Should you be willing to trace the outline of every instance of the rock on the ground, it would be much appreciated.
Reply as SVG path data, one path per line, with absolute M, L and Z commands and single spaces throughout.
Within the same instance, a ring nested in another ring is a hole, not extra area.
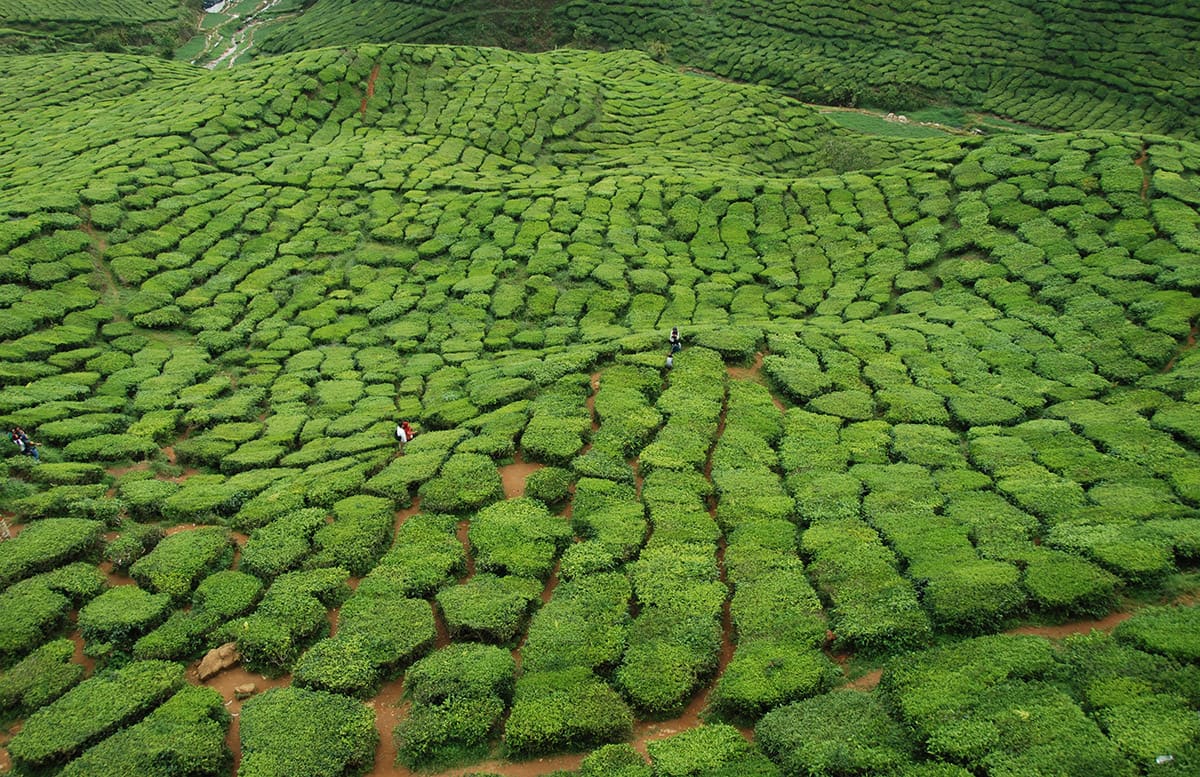
M 258 691 L 255 683 L 246 683 L 233 688 L 234 697 L 239 700 L 245 699 L 253 695 Z
M 235 642 L 230 642 L 209 651 L 201 661 L 197 670 L 199 679 L 203 681 L 222 671 L 235 665 L 240 661 L 240 656 L 237 651 Z

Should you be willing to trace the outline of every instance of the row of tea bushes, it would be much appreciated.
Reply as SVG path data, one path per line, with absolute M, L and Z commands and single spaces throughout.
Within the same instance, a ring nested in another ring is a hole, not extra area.
M 726 369 L 718 353 L 696 346 L 678 354 L 657 405 L 668 420 L 641 454 L 640 469 L 646 473 L 642 494 L 651 527 L 650 537 L 631 567 L 632 589 L 640 611 L 630 628 L 628 649 L 614 676 L 615 684 L 640 711 L 656 715 L 669 715 L 681 709 L 702 679 L 716 670 L 721 640 L 720 616 L 729 591 L 721 580 L 716 554 L 720 531 L 705 505 L 713 487 L 703 475 L 718 429 L 725 398 Z
M 522 649 L 522 669 L 504 736 L 505 751 L 519 755 L 585 747 L 619 741 L 629 736 L 634 714 L 625 700 L 607 683 L 629 645 L 631 582 L 620 569 L 639 552 L 647 533 L 645 510 L 635 487 L 627 459 L 637 455 L 648 438 L 647 418 L 658 417 L 648 401 L 662 382 L 655 372 L 630 365 L 615 365 L 592 378 L 596 424 L 588 451 L 574 460 L 573 468 L 579 476 L 571 500 L 570 527 L 577 540 L 567 545 L 557 572 L 562 581 L 531 619 Z
M 105 577 L 94 564 L 80 561 L 68 564 L 57 569 L 28 578 L 8 587 L 0 596 L 0 665 L 11 665 L 43 644 L 67 623 L 70 610 L 81 606 L 101 593 L 107 586 Z
M 63 765 L 81 752 L 154 708 L 184 685 L 184 674 L 182 665 L 161 661 L 133 662 L 122 669 L 89 678 L 28 718 L 23 728 L 7 746 L 15 766 L 21 769 L 37 769 Z
M 132 646 L 132 653 L 137 659 L 189 660 L 200 656 L 204 651 L 218 646 L 214 641 L 221 632 L 221 627 L 231 620 L 245 615 L 253 609 L 261 597 L 264 586 L 262 580 L 246 572 L 226 569 L 212 574 L 200 582 L 192 596 L 190 609 L 173 611 L 162 624 L 137 639 Z M 119 624 L 127 619 L 123 616 L 116 618 Z M 81 619 L 81 632 L 84 624 Z
M 317 642 L 298 659 L 293 669 L 293 685 L 364 698 L 376 693 L 382 680 L 395 676 L 408 664 L 431 649 L 436 637 L 433 615 L 427 602 L 405 597 L 403 587 L 384 578 L 365 578 L 340 608 L 336 634 Z
M 466 551 L 456 535 L 457 519 L 451 515 L 428 513 L 418 513 L 406 519 L 397 530 L 394 543 L 363 581 L 378 579 L 386 589 L 396 585 L 408 598 L 429 597 L 442 587 L 465 574 L 467 570 Z
M 225 741 L 230 718 L 220 694 L 212 689 L 185 685 L 141 721 L 122 730 L 88 749 L 78 758 L 69 763 L 59 774 L 75 777 L 115 777 L 130 774 L 164 777 L 181 774 L 211 777 L 227 774 L 232 758 Z
M 946 2 L 915 7 L 846 9 L 834 3 L 766 3 L 710 9 L 697 3 L 681 8 L 656 0 L 630 3 L 613 0 L 600 3 L 570 2 L 558 10 L 563 24 L 579 35 L 609 44 L 664 52 L 686 64 L 736 80 L 769 84 L 812 102 L 855 105 L 861 102 L 903 112 L 922 107 L 932 100 L 982 108 L 1044 126 L 1071 128 L 1112 127 L 1132 130 L 1189 133 L 1187 97 L 1198 85 L 1163 53 L 1195 40 L 1193 14 L 1181 6 L 1164 15 L 1148 9 L 1125 9 L 1114 17 L 1072 2 L 992 8 L 980 16 Z M 984 67 L 968 68 L 962 64 L 973 56 L 987 59 Z M 1181 86 L 1181 94 L 1167 96 L 1162 90 L 1169 84 Z
M 69 562 L 93 557 L 100 546 L 103 525 L 95 521 L 71 518 L 44 519 L 30 525 L 18 535 L 0 545 L 0 587 L 6 588 L 14 583 L 37 574 L 57 568 Z
M 372 764 L 379 736 L 375 726 L 375 714 L 372 708 L 346 696 L 296 687 L 270 689 L 246 701 L 241 711 L 240 730 L 242 758 L 238 773 L 246 777 L 282 777 L 286 775 L 328 775 L 343 777 L 360 773 Z
M 981 558 L 970 541 L 968 527 L 938 514 L 944 503 L 944 498 L 927 469 L 915 464 L 872 465 L 859 463 L 848 473 L 864 483 L 863 511 L 867 519 L 904 562 L 907 575 L 920 590 L 923 602 L 937 629 L 970 632 L 993 631 L 1008 617 L 1022 610 L 1025 605 L 1025 595 L 1019 583 L 1020 573 L 1015 565 L 1002 561 Z M 935 445 L 942 428 L 926 429 L 910 427 L 909 431 L 931 447 Z M 893 430 L 898 444 L 906 427 L 898 426 Z M 958 441 L 947 440 L 952 443 L 957 452 Z
M 625 652 L 630 620 L 628 606 L 632 592 L 628 579 L 622 574 L 599 572 L 580 576 L 557 586 L 551 599 L 533 616 L 522 652 L 522 676 L 518 679 L 512 711 L 505 726 L 504 744 L 507 751 L 518 755 L 565 749 L 578 749 L 583 741 L 593 746 L 626 738 L 631 733 L 633 713 L 619 695 L 600 678 L 610 673 Z
M 637 555 L 645 541 L 648 527 L 643 503 L 638 499 L 635 485 L 592 477 L 582 477 L 577 481 L 572 501 L 571 525 L 575 534 L 581 541 L 571 544 L 563 554 L 560 575 L 562 579 L 569 580 L 600 572 L 608 572 L 616 569 Z
M 466 762 L 483 757 L 487 752 L 489 741 L 512 697 L 516 665 L 512 656 L 501 648 L 466 642 L 447 646 L 415 663 L 405 675 L 406 695 L 412 702 L 408 717 L 396 727 L 397 759 L 411 769 L 435 767 L 439 765 Z
M 220 630 L 220 640 L 235 640 L 244 664 L 250 669 L 271 675 L 281 674 L 289 670 L 305 646 L 330 628 L 326 610 L 341 604 L 348 596 L 347 571 L 338 567 L 283 573 L 273 581 L 257 607 L 250 615 L 230 621 Z
M 779 705 L 827 691 L 837 676 L 837 670 L 819 649 L 826 639 L 826 623 L 820 601 L 805 577 L 804 567 L 797 555 L 797 530 L 792 520 L 794 506 L 777 471 L 779 464 L 774 448 L 783 436 L 782 416 L 765 387 L 746 381 L 730 381 L 723 431 L 712 453 L 712 478 L 718 497 L 716 518 L 725 530 L 724 568 L 733 590 L 730 614 L 736 637 L 736 650 L 712 692 L 709 704 L 717 713 L 732 719 L 754 720 Z

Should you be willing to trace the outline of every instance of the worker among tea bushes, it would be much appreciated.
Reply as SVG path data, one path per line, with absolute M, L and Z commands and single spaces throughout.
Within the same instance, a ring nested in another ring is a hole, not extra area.
M 673 327 L 669 336 L 670 352 L 673 355 L 679 352 L 682 347 L 681 342 L 681 338 L 679 334 L 678 327 Z
M 400 451 L 403 452 L 405 444 L 413 438 L 415 434 L 408 421 L 404 420 L 397 424 L 395 433 L 397 439 L 400 444 Z
M 10 439 L 18 447 L 19 453 L 33 457 L 35 461 L 40 461 L 40 455 L 38 449 L 38 444 L 32 441 L 24 430 L 19 427 L 13 427 L 10 433 Z

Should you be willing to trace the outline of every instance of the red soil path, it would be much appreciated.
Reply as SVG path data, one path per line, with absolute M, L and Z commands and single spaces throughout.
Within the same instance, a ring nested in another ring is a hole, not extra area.
M 364 97 L 362 99 L 360 107 L 360 114 L 365 119 L 369 99 L 374 96 L 375 90 L 375 83 L 380 71 L 381 64 L 376 62 L 369 76 Z

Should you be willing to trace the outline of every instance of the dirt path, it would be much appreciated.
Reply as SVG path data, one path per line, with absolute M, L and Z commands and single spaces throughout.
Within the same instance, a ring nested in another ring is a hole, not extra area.
M 525 495 L 525 479 L 532 473 L 544 467 L 544 464 L 536 462 L 525 462 L 522 452 L 519 448 L 515 453 L 513 463 L 499 467 L 500 474 L 506 499 L 515 499 Z
M 1015 635 L 1031 635 L 1040 636 L 1055 640 L 1062 639 L 1069 636 L 1090 634 L 1094 630 L 1108 633 L 1121 623 L 1133 616 L 1133 611 L 1116 611 L 1100 619 L 1084 619 L 1057 625 L 1023 625 L 1007 631 L 1004 633 Z
M 1147 198 L 1148 190 L 1151 180 L 1150 172 L 1145 169 L 1145 164 L 1148 159 L 1148 144 L 1144 143 L 1141 148 L 1139 156 L 1134 159 L 1134 164 L 1143 170 L 1143 180 L 1140 192 L 1141 198 L 1144 202 Z
M 1186 352 L 1195 348 L 1197 343 L 1197 337 L 1200 332 L 1200 322 L 1192 324 L 1191 328 L 1184 344 L 1180 346 L 1175 354 L 1167 363 L 1160 372 L 1164 374 L 1172 370 L 1175 366 L 1180 356 Z
M 372 69 L 367 82 L 364 95 L 361 102 L 360 111 L 361 116 L 365 119 L 369 99 L 373 97 L 375 93 L 375 84 L 381 68 L 381 63 L 376 63 Z
M 739 366 L 728 366 L 727 371 L 730 378 L 737 380 L 757 380 L 759 379 L 765 353 L 760 351 L 755 354 L 755 359 L 753 365 L 749 367 Z
M 199 680 L 195 670 L 198 663 L 192 665 L 187 672 L 187 680 L 193 684 L 206 686 L 217 690 L 225 700 L 225 707 L 232 719 L 225 741 L 233 753 L 233 767 L 231 774 L 236 775 L 241 761 L 240 730 L 240 714 L 243 702 L 235 697 L 234 688 L 252 683 L 256 686 L 256 695 L 269 689 L 288 686 L 291 682 L 290 674 L 276 678 L 268 678 L 262 675 L 250 672 L 240 665 L 225 670 L 203 682 Z

